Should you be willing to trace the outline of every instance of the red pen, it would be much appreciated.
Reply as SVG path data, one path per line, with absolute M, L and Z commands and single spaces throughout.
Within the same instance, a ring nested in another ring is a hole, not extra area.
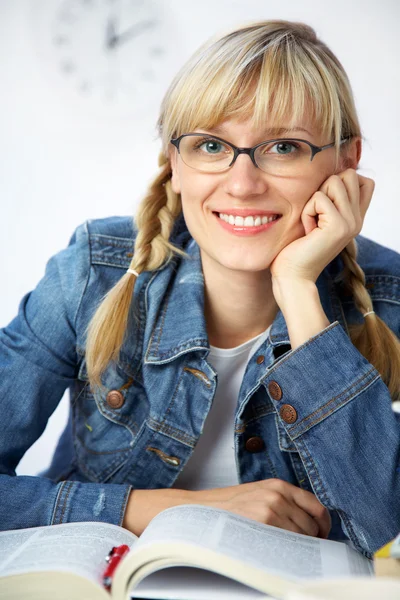
M 129 546 L 125 545 L 120 546 L 112 548 L 109 554 L 106 558 L 107 566 L 103 574 L 103 587 L 109 591 L 111 587 L 112 579 L 114 572 L 117 566 L 121 560 L 129 551 Z

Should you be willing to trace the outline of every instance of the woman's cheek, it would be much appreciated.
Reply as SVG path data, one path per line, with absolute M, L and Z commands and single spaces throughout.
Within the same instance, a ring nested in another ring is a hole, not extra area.
M 301 219 L 302 209 L 297 212 L 296 216 L 293 216 L 291 225 L 289 226 L 288 235 L 288 244 L 296 240 L 305 236 L 305 230 Z

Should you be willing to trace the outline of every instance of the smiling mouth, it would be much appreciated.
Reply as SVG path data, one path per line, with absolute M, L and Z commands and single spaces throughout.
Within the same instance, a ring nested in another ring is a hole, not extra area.
M 272 222 L 279 219 L 282 215 L 278 214 L 264 215 L 257 215 L 257 214 L 245 216 L 236 215 L 225 213 L 214 212 L 213 214 L 220 219 L 226 223 L 234 227 L 258 227 Z

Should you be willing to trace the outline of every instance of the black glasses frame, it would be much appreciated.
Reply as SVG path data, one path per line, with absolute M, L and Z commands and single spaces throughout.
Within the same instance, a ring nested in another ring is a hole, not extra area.
M 252 147 L 238 147 L 231 143 L 217 136 L 213 136 L 209 134 L 195 133 L 188 133 L 172 139 L 170 141 L 177 149 L 180 155 L 180 150 L 179 148 L 181 140 L 185 137 L 201 137 L 208 138 L 222 142 L 232 148 L 234 152 L 233 159 L 227 168 L 230 168 L 235 162 L 240 153 L 249 155 L 255 167 L 260 168 L 257 164 L 254 155 L 257 148 L 267 143 L 283 141 L 296 141 L 305 143 L 311 148 L 311 156 L 310 163 L 316 154 L 328 148 L 335 146 L 335 142 L 319 147 L 313 144 L 307 140 L 295 138 L 278 138 L 264 141 Z M 352 136 L 348 136 L 341 139 L 340 145 L 345 142 L 351 139 Z

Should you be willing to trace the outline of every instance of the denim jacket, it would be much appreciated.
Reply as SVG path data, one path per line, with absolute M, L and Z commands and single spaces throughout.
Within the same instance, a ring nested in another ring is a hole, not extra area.
M 136 281 L 126 334 L 118 362 L 110 363 L 103 376 L 104 392 L 90 393 L 85 360 L 86 327 L 101 300 L 123 275 L 131 261 L 136 230 L 130 217 L 114 217 L 87 221 L 76 229 L 67 247 L 48 260 L 45 275 L 34 290 L 22 298 L 16 318 L 0 332 L 1 435 L 0 440 L 0 529 L 9 529 L 90 520 L 121 524 L 131 488 L 169 488 L 192 454 L 215 394 L 218 376 L 207 360 L 209 346 L 204 315 L 204 285 L 199 248 L 188 232 L 182 216 L 176 223 L 171 241 L 185 250 L 189 258 L 176 257 L 165 267 L 141 274 Z M 280 478 L 313 493 L 330 512 L 333 524 L 329 539 L 347 539 L 366 557 L 400 532 L 400 414 L 393 412 L 389 392 L 375 368 L 358 352 L 348 336 L 348 324 L 363 321 L 346 289 L 334 280 L 344 265 L 338 256 L 323 271 L 317 281 L 321 304 L 331 324 L 292 351 L 285 321 L 279 310 L 268 336 L 249 361 L 243 379 L 236 408 L 234 437 L 237 474 L 241 483 L 270 478 Z M 356 238 L 359 263 L 363 269 L 376 312 L 399 337 L 400 333 L 400 255 L 360 235 Z M 25 452 L 41 434 L 67 387 L 70 391 L 70 417 L 47 470 L 37 476 L 16 476 L 15 469 Z M 264 444 L 246 445 L 250 437 L 262 438 Z

